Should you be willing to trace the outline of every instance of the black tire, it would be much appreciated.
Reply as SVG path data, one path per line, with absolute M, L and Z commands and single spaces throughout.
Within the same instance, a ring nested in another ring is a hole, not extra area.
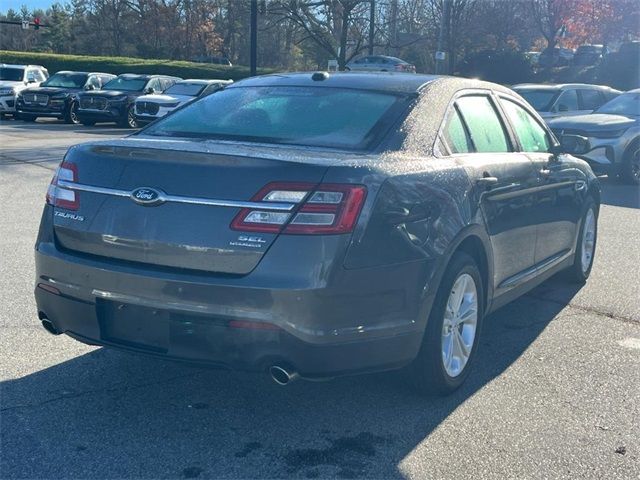
M 77 115 L 78 103 L 73 100 L 69 105 L 64 115 L 64 119 L 65 123 L 70 124 L 79 124 L 80 122 Z
M 420 393 L 430 395 L 448 395 L 460 387 L 468 376 L 476 357 L 484 312 L 484 288 L 481 275 L 474 259 L 466 253 L 458 252 L 453 256 L 441 281 L 431 310 L 420 351 L 417 357 L 407 369 L 410 381 Z M 455 282 L 464 274 L 468 274 L 474 280 L 477 296 L 477 317 L 475 329 L 475 334 L 468 359 L 459 374 L 452 376 L 446 370 L 443 357 L 445 310 Z
M 20 114 L 18 118 L 23 121 L 28 122 L 34 122 L 37 120 L 37 116 L 28 114 Z
M 593 199 L 589 197 L 586 203 L 580 223 L 580 231 L 577 239 L 576 250 L 573 264 L 567 270 L 567 278 L 571 283 L 584 284 L 590 275 L 593 265 L 593 260 L 595 255 L 597 244 L 597 231 L 598 209 Z M 591 254 L 586 256 L 585 260 L 588 256 L 588 264 L 583 263 L 583 254 L 590 241 L 583 242 L 587 228 L 587 220 L 590 214 L 589 211 L 593 215 L 594 223 L 593 237 L 592 241 Z
M 138 128 L 138 124 L 135 115 L 135 106 L 132 104 L 127 108 L 125 116 L 118 122 L 118 125 L 123 128 L 128 128 L 132 129 L 134 128 Z
M 640 185 L 640 141 L 634 141 L 632 145 L 627 150 L 624 156 L 620 172 L 622 180 L 626 183 L 633 185 Z

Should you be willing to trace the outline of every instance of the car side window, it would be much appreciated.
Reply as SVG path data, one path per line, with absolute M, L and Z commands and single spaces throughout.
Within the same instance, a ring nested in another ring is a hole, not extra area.
M 497 153 L 510 151 L 508 139 L 501 121 L 489 98 L 483 95 L 475 95 L 459 98 L 456 102 L 463 119 L 469 130 L 470 137 L 477 152 L 490 152 Z
M 581 110 L 594 110 L 600 106 L 604 103 L 604 97 L 601 92 L 595 90 L 591 90 L 583 89 L 579 91 L 580 95 L 581 103 Z
M 156 92 L 161 92 L 162 90 L 160 83 L 158 78 L 152 78 L 148 83 L 146 88 L 149 89 L 153 88 Z
M 95 89 L 99 89 L 101 85 L 98 77 L 94 75 L 92 76 L 90 76 L 87 81 L 87 85 L 92 85 Z
M 28 82 L 32 81 L 36 81 L 35 71 L 33 70 L 27 70 L 26 73 L 26 79 Z
M 578 96 L 576 90 L 565 90 L 559 97 L 556 103 L 556 111 L 561 112 L 566 112 L 575 111 L 579 110 L 578 101 Z
M 443 138 L 449 149 L 452 154 L 473 152 L 473 144 L 456 108 L 453 108 L 451 113 L 447 119 L 443 131 Z
M 507 99 L 501 99 L 501 103 L 506 115 L 514 129 L 524 152 L 548 152 L 551 146 L 551 143 L 547 132 L 532 115 L 519 105 Z

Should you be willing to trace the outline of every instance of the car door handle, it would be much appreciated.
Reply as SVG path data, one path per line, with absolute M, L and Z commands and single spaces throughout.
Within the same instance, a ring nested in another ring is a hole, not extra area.
M 476 179 L 476 184 L 479 186 L 487 188 L 497 184 L 498 182 L 498 178 L 493 176 L 483 176 L 483 177 Z

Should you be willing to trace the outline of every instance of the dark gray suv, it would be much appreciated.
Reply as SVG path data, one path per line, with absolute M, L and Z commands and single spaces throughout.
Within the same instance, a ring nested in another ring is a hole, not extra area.
M 564 269 L 580 282 L 589 276 L 595 249 L 600 192 L 597 179 L 584 161 L 560 153 L 556 140 L 533 109 L 510 89 L 479 81 L 408 74 L 284 74 L 251 78 L 189 105 L 126 139 L 88 143 L 69 149 L 50 186 L 36 247 L 36 299 L 40 320 L 51 333 L 64 333 L 83 342 L 216 366 L 269 372 L 282 385 L 296 378 L 318 379 L 370 371 L 406 368 L 416 385 L 427 392 L 448 393 L 463 383 L 475 358 L 483 317 Z

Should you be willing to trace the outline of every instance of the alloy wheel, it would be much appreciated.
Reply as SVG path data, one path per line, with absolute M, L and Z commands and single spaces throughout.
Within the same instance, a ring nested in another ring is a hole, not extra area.
M 596 223 L 594 209 L 590 207 L 585 216 L 582 235 L 581 256 L 581 267 L 583 273 L 587 273 L 591 266 L 595 247 L 596 231 Z
M 464 273 L 457 278 L 453 285 L 446 304 L 441 338 L 442 358 L 444 368 L 449 377 L 455 377 L 461 374 L 467 364 L 472 351 L 476 334 L 478 318 L 478 291 L 475 281 L 471 275 Z

